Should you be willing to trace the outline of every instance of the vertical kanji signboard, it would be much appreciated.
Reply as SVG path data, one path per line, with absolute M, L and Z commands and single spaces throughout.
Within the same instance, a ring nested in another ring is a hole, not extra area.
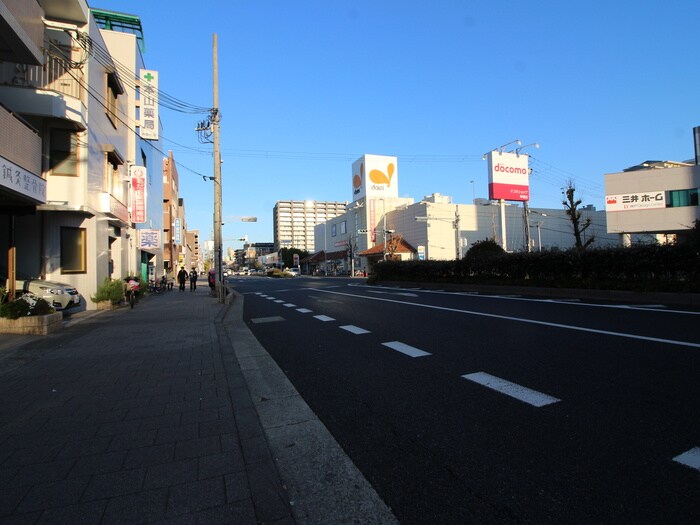
M 130 168 L 131 190 L 131 217 L 133 223 L 146 223 L 146 169 L 142 166 L 132 165 Z
M 158 72 L 153 70 L 148 70 L 142 69 L 140 72 L 141 85 L 140 92 L 140 135 L 142 139 L 155 140 L 159 140 L 158 117 Z

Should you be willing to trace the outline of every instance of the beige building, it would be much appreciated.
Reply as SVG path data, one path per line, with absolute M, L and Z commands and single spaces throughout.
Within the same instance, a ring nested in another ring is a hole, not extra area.
M 314 226 L 322 223 L 345 212 L 347 202 L 327 202 L 308 200 L 306 201 L 278 201 L 275 205 L 273 212 L 274 245 L 276 250 L 283 248 L 295 248 L 311 252 L 314 248 Z
M 178 255 L 182 241 L 182 228 L 183 218 L 179 214 L 179 178 L 176 164 L 173 157 L 172 151 L 168 151 L 168 157 L 163 159 L 163 266 L 166 274 L 174 274 L 178 263 Z

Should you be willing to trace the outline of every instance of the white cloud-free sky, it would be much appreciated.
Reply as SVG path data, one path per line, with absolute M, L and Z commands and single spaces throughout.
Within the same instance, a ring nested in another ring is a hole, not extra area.
M 524 150 L 531 155 L 531 206 L 561 208 L 561 189 L 571 178 L 584 202 L 604 209 L 604 175 L 649 160 L 687 160 L 693 157 L 692 127 L 700 125 L 697 24 L 700 19 L 700 3 L 693 0 L 651 2 L 623 0 L 580 2 L 545 1 L 385 0 L 197 0 L 88 0 L 91 6 L 141 16 L 146 46 L 143 56 L 147 68 L 159 70 L 161 90 L 178 99 L 201 106 L 212 106 L 212 34 L 218 35 L 224 216 L 258 216 L 258 224 L 225 220 L 224 240 L 247 235 L 252 242 L 272 242 L 272 208 L 278 199 L 351 201 L 351 163 L 365 153 L 398 156 L 399 195 L 419 199 L 437 191 L 460 203 L 471 203 L 473 197 L 487 197 L 487 171 L 481 154 L 516 139 L 542 146 Z M 194 128 L 202 116 L 162 110 L 163 150 L 172 150 L 179 165 L 181 197 L 185 198 L 188 228 L 200 230 L 202 239 L 211 238 L 213 187 L 194 172 L 213 175 L 212 146 L 199 144 Z M 241 247 L 241 242 L 225 241 L 225 246 Z

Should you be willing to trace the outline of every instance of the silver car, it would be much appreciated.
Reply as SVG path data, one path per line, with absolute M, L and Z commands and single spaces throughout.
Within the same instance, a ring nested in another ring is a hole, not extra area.
M 16 291 L 24 293 L 29 292 L 39 297 L 44 299 L 57 310 L 62 310 L 79 306 L 82 298 L 76 288 L 68 284 L 45 280 L 35 279 L 29 280 L 16 280 Z

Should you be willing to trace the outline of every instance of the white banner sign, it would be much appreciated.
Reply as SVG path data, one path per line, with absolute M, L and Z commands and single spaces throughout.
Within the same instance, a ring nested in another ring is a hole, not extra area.
M 46 181 L 42 178 L 26 170 L 1 156 L 0 157 L 0 185 L 24 196 L 32 199 L 38 203 L 42 204 L 46 203 Z
M 666 208 L 665 191 L 650 191 L 648 192 L 642 192 L 614 195 L 606 195 L 606 212 L 628 211 L 652 209 Z
M 174 221 L 174 225 L 173 240 L 174 244 L 182 244 L 181 232 L 182 230 L 181 223 L 181 219 L 177 217 Z
M 146 223 L 146 168 L 142 166 L 132 165 L 130 168 L 131 190 L 131 210 L 132 222 L 137 223 Z
M 139 248 L 142 250 L 155 251 L 161 248 L 161 230 L 145 229 L 138 230 L 139 234 Z
M 153 70 L 148 70 L 142 69 L 140 72 L 141 83 L 140 92 L 140 135 L 142 139 L 155 140 L 159 140 L 159 132 L 158 125 L 159 121 L 158 110 L 158 72 Z

